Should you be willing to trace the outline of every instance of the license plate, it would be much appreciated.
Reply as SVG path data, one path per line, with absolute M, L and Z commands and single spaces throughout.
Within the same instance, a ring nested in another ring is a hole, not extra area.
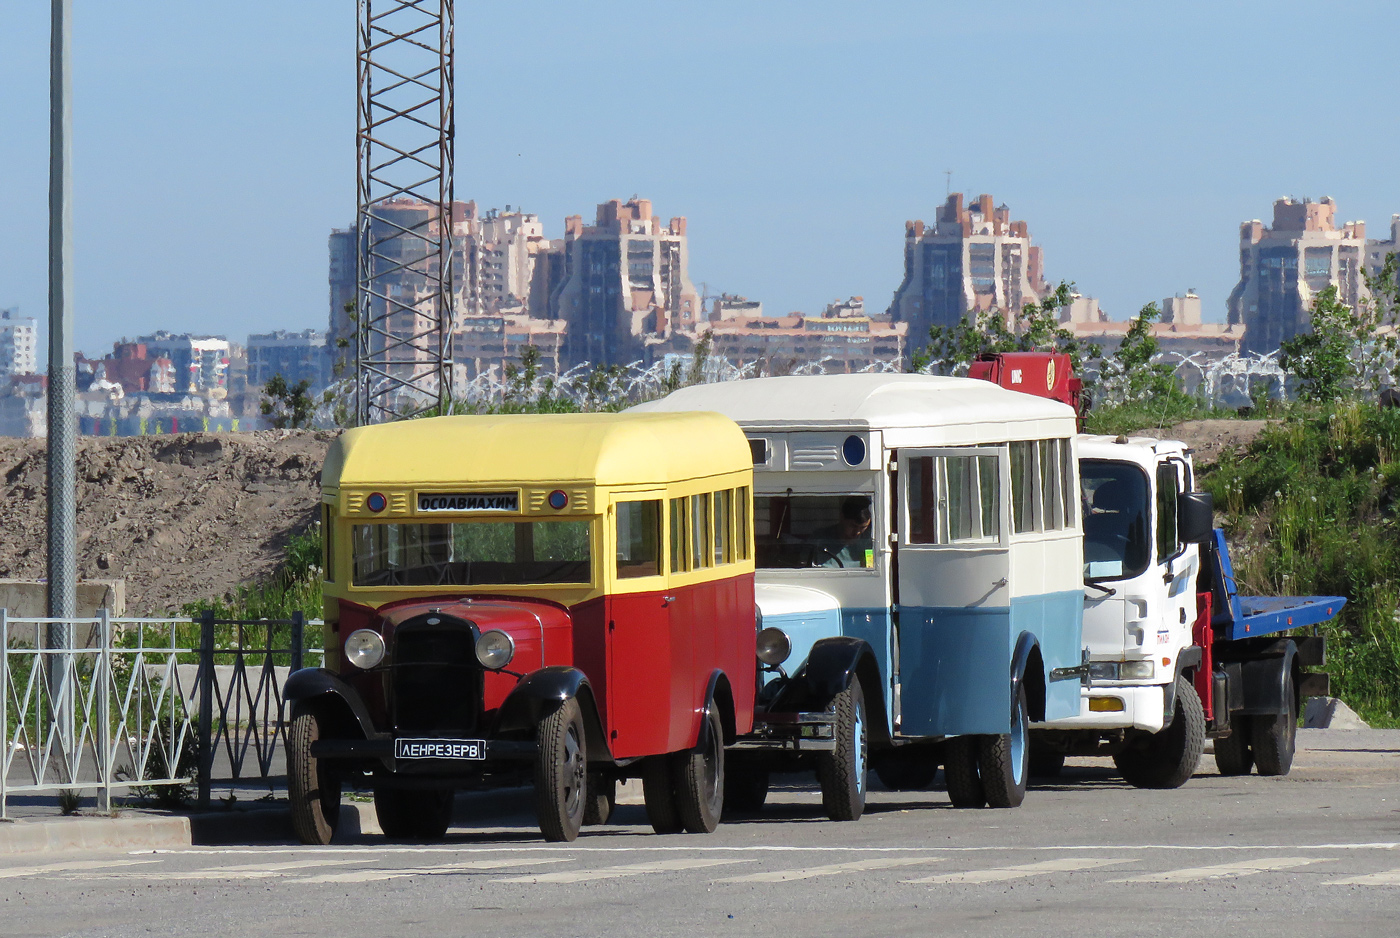
M 400 738 L 395 741 L 395 759 L 400 760 L 427 759 L 450 760 L 484 760 L 486 756 L 486 744 L 484 740 L 425 738 Z

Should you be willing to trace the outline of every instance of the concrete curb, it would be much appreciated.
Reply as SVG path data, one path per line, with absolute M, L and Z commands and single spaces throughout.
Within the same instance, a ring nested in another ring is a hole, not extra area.
M 39 853 L 82 852 L 100 852 L 186 848 L 192 844 L 190 819 L 185 817 L 131 817 L 101 818 L 76 817 L 50 820 L 21 820 L 0 824 L 0 857 Z

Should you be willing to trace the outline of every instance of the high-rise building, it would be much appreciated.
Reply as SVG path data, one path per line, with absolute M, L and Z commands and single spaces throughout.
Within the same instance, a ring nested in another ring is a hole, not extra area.
M 676 333 L 692 333 L 701 315 L 701 299 L 688 277 L 688 252 L 685 217 L 671 218 L 665 226 L 652 212 L 650 199 L 633 199 L 624 203 L 615 199 L 597 206 L 595 225 L 585 226 L 580 215 L 565 219 L 564 278 L 550 297 L 550 317 L 569 323 L 563 351 L 566 363 L 622 364 L 639 359 L 647 359 Z
M 1354 306 L 1368 295 L 1362 273 L 1367 247 L 1364 222 L 1347 222 L 1339 227 L 1335 220 L 1335 203 L 1328 197 L 1317 202 L 1288 198 L 1275 201 L 1272 227 L 1267 227 L 1258 219 L 1240 225 L 1240 280 L 1228 299 L 1228 323 L 1244 326 L 1244 350 L 1263 354 L 1276 350 L 1282 342 L 1307 328 L 1314 298 L 1329 286 L 1337 287 L 1339 301 Z
M 21 317 L 17 308 L 0 310 L 0 380 L 7 381 L 14 376 L 33 374 L 37 372 L 36 323 L 33 317 Z
M 932 326 L 954 327 L 970 314 L 996 309 L 1003 312 L 1009 323 L 1026 304 L 1039 301 L 1046 292 L 1040 248 L 1032 245 L 1026 221 L 1013 221 L 1006 205 L 994 207 L 992 196 L 984 194 L 965 206 L 962 193 L 953 193 L 938 211 L 933 227 L 919 220 L 906 222 L 904 278 L 888 311 L 893 321 L 909 323 L 909 353 L 925 346 Z
M 1391 219 L 1390 236 L 1389 240 L 1367 240 L 1365 267 L 1367 275 L 1372 278 L 1378 278 L 1390 255 L 1395 254 L 1400 250 L 1400 214 L 1394 214 Z M 1397 277 L 1400 278 L 1400 271 L 1397 271 Z
M 307 379 L 313 387 L 320 387 L 326 380 L 326 334 L 309 328 L 301 332 L 291 333 L 281 330 L 266 334 L 253 334 L 248 337 L 247 354 L 247 383 L 251 389 L 261 389 L 275 374 L 280 374 L 290 386 Z

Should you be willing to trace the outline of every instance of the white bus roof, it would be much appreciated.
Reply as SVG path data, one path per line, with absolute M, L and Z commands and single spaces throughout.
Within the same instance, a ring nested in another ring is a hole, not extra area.
M 750 430 L 827 429 L 865 428 L 880 430 L 913 430 L 967 427 L 974 432 L 948 434 L 951 438 L 927 441 L 932 444 L 1063 436 L 1075 434 L 1074 412 L 1068 405 L 1016 391 L 1007 390 L 984 380 L 909 374 L 852 374 L 840 375 L 771 377 L 695 385 L 633 409 L 646 411 L 704 410 L 720 412 Z M 886 445 L 920 445 L 919 434 L 896 434 L 906 439 Z

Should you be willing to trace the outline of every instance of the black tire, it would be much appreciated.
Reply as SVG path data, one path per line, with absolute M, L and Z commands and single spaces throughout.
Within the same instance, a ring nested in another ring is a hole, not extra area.
M 537 820 L 545 840 L 551 842 L 572 842 L 578 835 L 585 814 L 587 787 L 587 757 L 584 724 L 577 700 L 570 698 L 551 714 L 538 722 L 536 735 L 538 746 L 534 777 Z
M 1024 800 L 1030 771 L 1029 763 L 1030 751 L 1028 702 L 1024 682 L 1019 682 L 1011 716 L 1011 730 L 1009 734 L 980 736 L 978 748 L 978 762 L 979 774 L 988 805 L 994 808 L 1012 808 L 1020 806 Z
M 868 720 L 862 685 L 856 678 L 833 701 L 835 719 L 833 729 L 834 749 L 818 755 L 818 779 L 821 787 L 823 808 L 832 821 L 850 821 L 859 819 L 864 809 L 868 785 Z
M 450 825 L 455 795 L 454 790 L 411 790 L 387 788 L 377 788 L 374 792 L 375 811 L 381 829 L 386 837 L 396 840 L 441 841 Z
M 653 756 L 644 760 L 642 781 L 645 807 L 648 820 L 656 833 L 661 834 L 679 833 L 684 829 L 678 808 L 672 769 L 672 760 L 666 756 Z
M 1204 711 L 1193 684 L 1183 676 L 1176 681 L 1176 703 L 1172 723 L 1157 733 L 1145 736 L 1130 743 L 1113 757 L 1116 766 L 1125 780 L 1135 787 L 1147 789 L 1172 789 L 1180 787 L 1194 774 L 1203 751 L 1205 734 Z
M 588 784 L 583 825 L 600 825 L 608 823 L 616 806 L 616 780 L 610 776 L 603 776 L 593 772 L 588 779 Z
M 978 767 L 978 736 L 959 736 L 948 740 L 945 744 L 944 761 L 944 776 L 949 800 L 955 808 L 982 808 L 986 803 L 986 795 L 982 785 Z
M 712 833 L 722 818 L 725 790 L 725 754 L 722 722 L 714 705 L 707 709 L 697 750 L 675 754 L 673 768 L 678 811 L 682 825 L 688 833 Z
M 929 789 L 936 775 L 939 764 L 928 746 L 905 746 L 897 749 L 886 750 L 871 761 L 872 765 L 883 786 L 892 791 L 916 791 Z
M 1037 734 L 1033 732 L 1031 736 L 1030 767 L 1031 778 L 1057 778 L 1061 775 L 1066 759 L 1066 753 L 1054 749 L 1037 740 Z
M 759 814 L 765 805 L 770 786 L 770 776 L 768 770 L 744 764 L 731 758 L 726 764 L 725 777 L 725 811 L 740 814 Z
M 306 845 L 325 845 L 331 842 L 339 822 L 341 797 L 341 781 L 335 773 L 326 769 L 310 753 L 311 746 L 326 733 L 323 718 L 315 709 L 304 703 L 298 703 L 294 708 L 287 736 L 288 792 L 294 830 L 299 840 Z
M 1229 736 L 1215 739 L 1214 744 L 1214 758 L 1219 773 L 1223 776 L 1244 776 L 1250 773 L 1254 764 L 1254 756 L 1251 744 L 1252 721 L 1248 715 L 1239 714 L 1230 719 L 1231 732 Z
M 1255 715 L 1251 717 L 1251 745 L 1258 774 L 1262 776 L 1283 776 L 1289 774 L 1295 753 L 1298 716 L 1293 677 L 1290 672 L 1285 682 L 1284 692 L 1286 703 L 1286 713 L 1270 716 Z

